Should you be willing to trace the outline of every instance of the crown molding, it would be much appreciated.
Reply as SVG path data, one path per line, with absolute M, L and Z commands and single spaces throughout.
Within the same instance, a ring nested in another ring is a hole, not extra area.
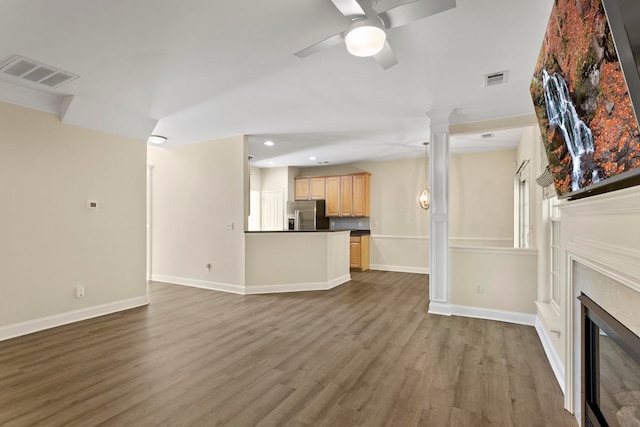
M 0 101 L 11 104 L 59 115 L 61 110 L 62 96 L 47 93 L 33 89 L 20 86 L 0 80 Z

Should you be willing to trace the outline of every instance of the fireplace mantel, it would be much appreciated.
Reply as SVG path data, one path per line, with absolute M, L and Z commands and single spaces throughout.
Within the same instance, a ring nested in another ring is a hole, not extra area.
M 640 250 L 632 248 L 619 246 L 576 237 L 566 244 L 566 251 L 573 255 L 573 259 L 579 259 L 579 261 L 640 293 Z
M 631 298 L 640 300 L 640 186 L 630 188 L 561 204 L 561 246 L 565 260 L 562 275 L 565 288 L 563 305 L 565 330 L 565 408 L 575 412 L 577 420 L 581 421 L 580 348 L 580 305 L 576 298 L 582 291 L 580 284 L 575 283 L 573 271 L 575 264 L 579 264 L 603 275 L 622 286 L 618 292 L 606 294 L 610 305 L 612 298 Z
M 640 186 L 629 188 L 592 197 L 567 202 L 559 205 L 562 212 L 572 216 L 592 216 L 629 214 L 640 213 Z

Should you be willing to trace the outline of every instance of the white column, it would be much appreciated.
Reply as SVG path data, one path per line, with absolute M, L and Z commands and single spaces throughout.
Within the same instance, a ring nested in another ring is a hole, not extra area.
M 426 114 L 431 120 L 431 133 L 429 167 L 431 194 L 430 221 L 429 289 L 430 297 L 429 313 L 445 315 L 451 315 L 449 281 L 449 216 L 448 212 L 449 202 L 449 123 L 451 110 L 436 112 L 432 111 Z

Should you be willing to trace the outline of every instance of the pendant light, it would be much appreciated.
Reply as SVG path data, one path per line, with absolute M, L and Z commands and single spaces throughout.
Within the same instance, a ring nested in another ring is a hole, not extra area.
M 427 156 L 428 152 L 428 148 L 429 142 L 422 143 L 425 147 L 425 186 L 423 190 L 419 193 L 417 197 L 417 201 L 420 207 L 425 210 L 428 210 L 430 206 L 430 193 L 428 187 L 426 183 L 427 182 L 428 164 L 428 158 Z

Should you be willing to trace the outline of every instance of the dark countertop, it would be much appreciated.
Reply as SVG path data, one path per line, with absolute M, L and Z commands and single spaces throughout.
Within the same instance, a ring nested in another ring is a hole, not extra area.
M 321 232 L 331 232 L 346 231 L 350 231 L 348 230 L 337 230 L 323 229 L 319 229 L 317 230 L 276 230 L 254 231 L 245 231 L 245 233 L 300 233 Z
M 245 233 L 287 233 L 310 232 L 331 232 L 350 231 L 352 236 L 357 236 L 370 235 L 370 230 L 360 230 L 338 229 L 334 230 L 326 229 L 320 229 L 318 230 L 278 230 L 256 231 L 245 231 Z

